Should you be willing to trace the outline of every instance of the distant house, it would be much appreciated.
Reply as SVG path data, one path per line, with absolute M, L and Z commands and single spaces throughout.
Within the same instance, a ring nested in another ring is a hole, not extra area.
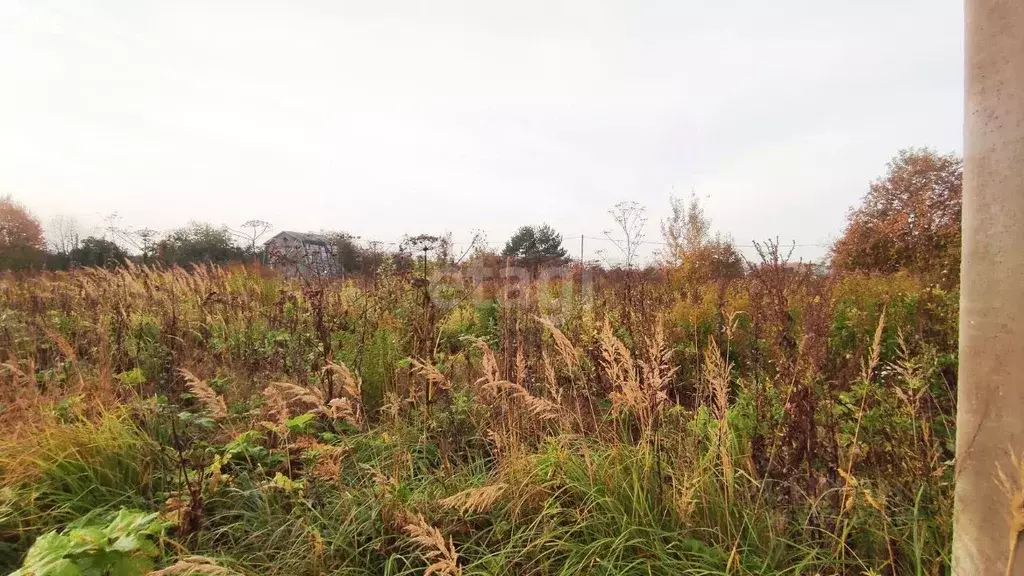
M 265 242 L 265 260 L 267 265 L 287 276 L 316 276 L 329 274 L 331 268 L 331 245 L 327 238 L 321 235 L 288 231 L 282 231 Z

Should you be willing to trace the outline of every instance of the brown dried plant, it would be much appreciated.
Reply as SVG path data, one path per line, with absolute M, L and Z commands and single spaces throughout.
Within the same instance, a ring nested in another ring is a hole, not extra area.
M 328 404 L 327 414 L 332 418 L 336 420 L 342 420 L 357 428 L 362 428 L 364 421 L 362 414 L 362 409 L 358 403 L 351 401 L 347 398 L 334 398 Z
M 467 338 L 467 340 L 473 343 L 481 352 L 481 359 L 484 375 L 475 382 L 474 386 L 478 388 L 484 393 L 484 397 L 488 399 L 493 399 L 508 382 L 501 378 L 501 373 L 496 356 L 485 340 L 478 338 Z
M 522 342 L 518 341 L 516 346 L 515 367 L 515 384 L 522 385 L 525 383 L 527 375 L 527 365 L 523 349 Z
M 70 363 L 74 370 L 77 376 L 79 387 L 84 389 L 85 383 L 83 376 L 79 367 L 78 358 L 74 348 L 63 336 L 54 330 L 44 327 L 43 331 L 57 347 Z
M 551 320 L 540 317 L 535 318 L 550 331 L 554 340 L 555 347 L 566 366 L 572 369 L 579 370 L 581 366 L 579 358 L 579 352 L 572 343 L 559 328 L 557 328 Z
M 404 528 L 419 549 L 425 560 L 432 563 L 424 571 L 424 576 L 435 574 L 442 576 L 461 576 L 463 570 L 458 564 L 458 555 L 450 538 L 446 541 L 439 529 L 430 525 L 422 515 L 418 514 L 412 517 L 412 521 L 406 524 Z
M 683 523 L 687 523 L 691 517 L 696 508 L 697 494 L 699 486 L 699 477 L 694 476 L 683 481 L 677 480 L 673 477 L 672 502 L 673 506 L 680 519 Z
M 729 379 L 732 367 L 731 363 L 727 363 L 721 354 L 721 350 L 714 338 L 709 337 L 707 346 L 704 351 L 704 379 L 708 388 L 708 397 L 712 400 L 715 417 L 720 420 L 725 419 L 728 406 Z
M 353 401 L 362 399 L 362 383 L 360 378 L 352 373 L 345 364 L 329 361 L 323 370 L 330 371 L 338 375 L 341 381 L 342 391 Z
M 599 339 L 601 346 L 601 363 L 610 381 L 614 384 L 626 384 L 637 381 L 635 367 L 630 350 L 614 335 L 610 323 L 606 320 L 599 334 Z
M 294 413 L 317 412 L 322 412 L 326 411 L 321 393 L 316 390 L 284 382 L 273 382 L 264 389 L 263 394 L 267 401 L 264 408 L 265 414 L 270 421 L 275 422 L 279 425 L 283 425 Z
M 214 559 L 202 556 L 187 556 L 175 563 L 163 569 L 149 572 L 146 576 L 231 576 L 238 575 L 239 573 L 224 567 L 218 565 Z
M 489 510 L 498 499 L 505 493 L 507 486 L 504 482 L 491 485 L 468 489 L 440 501 L 441 505 L 450 509 L 456 509 L 463 514 L 470 512 L 475 513 L 481 513 Z
M 360 378 L 352 373 L 344 364 L 329 362 L 324 370 L 328 370 L 338 375 L 341 383 L 342 397 L 332 399 L 328 402 L 325 412 L 333 418 L 343 420 L 358 428 L 362 428 L 365 421 L 362 400 L 362 383 Z
M 997 462 L 997 474 L 998 482 L 1009 501 L 1010 511 L 1010 523 L 1008 529 L 1008 556 L 1006 564 L 1005 575 L 1010 576 L 1013 572 L 1014 562 L 1016 558 L 1020 540 L 1020 536 L 1024 531 L 1024 462 L 1016 454 L 1010 451 L 1010 459 L 1014 469 L 1010 476 L 1005 473 L 1001 465 Z
M 609 380 L 613 387 L 610 397 L 613 415 L 629 413 L 634 416 L 645 438 L 650 437 L 655 431 L 661 412 L 668 402 L 667 385 L 675 370 L 667 367 L 667 355 L 660 350 L 663 346 L 663 341 L 656 335 L 652 342 L 659 351 L 652 355 L 660 360 L 639 363 L 644 372 L 642 378 L 628 348 L 613 333 L 609 322 L 606 321 L 599 337 L 601 346 L 601 363 Z
M 186 369 L 180 369 L 179 372 L 186 381 L 189 390 L 206 410 L 213 419 L 223 418 L 227 416 L 227 409 L 226 404 L 222 396 L 218 395 L 206 382 L 198 378 Z
M 722 356 L 721 350 L 714 338 L 709 337 L 708 345 L 704 351 L 704 380 L 707 384 L 709 391 L 709 395 L 713 402 L 714 415 L 718 421 L 718 445 L 723 472 L 730 497 L 733 483 L 734 473 L 732 458 L 729 442 L 731 437 L 728 424 L 728 405 L 729 382 L 732 366 Z
M 451 390 L 451 384 L 448 378 L 434 365 L 422 359 L 414 357 L 407 359 L 412 367 L 412 372 L 420 376 L 426 380 L 427 384 L 425 397 L 428 404 L 434 402 L 436 390 Z
M 44 327 L 43 331 L 53 342 L 65 357 L 72 363 L 76 363 L 78 359 L 73 346 L 60 334 L 54 330 Z
M 527 389 L 520 385 L 515 383 L 505 383 L 505 388 L 513 391 L 513 396 L 521 401 L 531 415 L 540 420 L 545 421 L 558 419 L 561 413 L 561 407 L 557 404 L 548 400 L 533 395 Z
M 328 481 L 337 479 L 341 476 L 342 462 L 350 451 L 349 447 L 328 445 L 319 443 L 308 449 L 312 453 L 316 453 L 316 458 L 312 473 L 313 477 Z
M 879 362 L 881 349 L 881 339 L 883 334 L 886 318 L 887 309 L 883 307 L 874 335 L 869 358 L 862 366 L 862 378 L 865 382 L 870 381 L 873 373 Z
M 667 390 L 678 369 L 678 366 L 672 366 L 672 349 L 666 345 L 663 324 L 660 318 L 655 321 L 655 328 L 653 336 L 646 338 L 646 349 L 648 360 L 639 362 L 642 369 L 644 386 L 649 390 L 649 394 L 654 394 L 659 409 L 667 400 Z
M 541 351 L 541 356 L 542 364 L 545 380 L 545 384 L 549 394 L 557 398 L 560 392 L 558 385 L 556 373 L 546 352 Z
M 279 393 L 286 404 L 292 409 L 305 407 L 306 408 L 315 408 L 323 406 L 323 395 L 317 390 L 285 382 L 272 382 L 269 387 L 274 389 Z
M 881 349 L 881 339 L 884 329 L 886 317 L 886 308 L 883 308 L 875 331 L 869 358 L 862 366 L 862 377 L 865 382 L 869 382 L 879 361 Z M 858 448 L 858 444 L 863 417 L 867 409 L 867 403 L 870 396 L 866 391 L 861 400 L 850 450 L 849 460 L 846 467 L 846 475 L 851 475 Z
M 291 415 L 287 402 L 276 386 L 271 385 L 266 387 L 263 392 L 264 397 L 266 401 L 262 410 L 268 420 L 263 423 L 275 429 L 278 425 L 283 426 L 285 421 L 289 419 Z

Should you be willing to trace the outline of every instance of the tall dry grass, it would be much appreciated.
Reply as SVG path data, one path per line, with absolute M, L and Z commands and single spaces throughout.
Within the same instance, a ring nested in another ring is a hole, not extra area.
M 948 569 L 955 381 L 955 298 L 903 277 L 817 278 L 770 258 L 744 278 L 684 293 L 671 276 L 631 276 L 628 288 L 607 277 L 586 298 L 578 288 L 559 301 L 521 297 L 551 289 L 537 284 L 496 289 L 481 300 L 456 290 L 454 299 L 424 297 L 424 287 L 386 265 L 373 280 L 303 285 L 244 269 L 131 267 L 0 279 L 0 350 L 0 421 L 10 432 L 0 444 L 0 543 L 12 569 L 37 534 L 123 507 L 161 511 L 178 520 L 167 529 L 161 572 L 229 570 L 245 574 L 571 573 L 748 574 L 936 574 Z

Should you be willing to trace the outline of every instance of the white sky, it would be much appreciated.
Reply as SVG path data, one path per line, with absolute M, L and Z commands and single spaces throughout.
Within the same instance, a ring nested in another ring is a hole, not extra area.
M 127 225 L 165 230 L 195 219 L 233 226 L 253 217 L 271 221 L 278 230 L 342 229 L 371 239 L 396 240 L 404 234 L 454 232 L 457 241 L 482 228 L 491 243 L 500 244 L 521 224 L 548 222 L 565 235 L 567 247 L 577 254 L 580 233 L 596 237 L 613 225 L 606 211 L 619 200 L 635 200 L 649 206 L 648 240 L 660 240 L 657 222 L 668 210 L 667 194 L 699 193 L 717 228 L 733 235 L 738 244 L 776 236 L 803 244 L 825 244 L 840 233 L 846 213 L 900 147 L 931 146 L 942 152 L 962 150 L 962 0 L 889 0 L 449 1 L 0 0 L 0 194 L 13 194 L 45 221 L 61 213 L 95 226 L 115 210 Z M 795 255 L 816 258 L 825 248 L 801 245 Z M 615 249 L 605 242 L 587 240 L 586 250 Z

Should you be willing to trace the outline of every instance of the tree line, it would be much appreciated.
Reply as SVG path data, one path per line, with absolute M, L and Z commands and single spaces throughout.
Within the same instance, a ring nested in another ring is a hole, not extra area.
M 889 273 L 904 270 L 933 277 L 940 283 L 954 283 L 959 279 L 962 197 L 962 160 L 957 154 L 940 154 L 924 147 L 901 150 L 888 164 L 886 173 L 871 183 L 859 206 L 850 209 L 844 231 L 828 252 L 828 262 L 835 270 Z M 41 222 L 23 205 L 9 196 L 0 198 L 0 270 L 66 269 L 78 266 L 118 266 L 130 261 L 148 264 L 189 266 L 202 263 L 222 264 L 261 261 L 264 243 L 274 228 L 265 220 L 249 220 L 234 228 L 196 221 L 161 234 L 151 229 L 130 229 L 119 225 L 116 216 L 108 219 L 102 233 L 83 236 L 73 218 L 55 217 L 45 234 Z M 397 249 L 337 231 L 320 232 L 329 244 L 333 270 L 343 274 L 371 273 L 388 258 L 400 269 L 413 270 L 419 257 L 456 264 L 470 258 L 500 258 L 531 269 L 570 261 L 562 235 L 546 223 L 519 227 L 498 254 L 488 249 L 480 232 L 460 255 L 455 249 L 450 234 L 406 236 Z M 670 267 L 697 283 L 743 275 L 745 265 L 731 237 L 715 230 L 696 194 L 687 199 L 670 197 L 670 215 L 659 223 L 664 247 L 656 263 Z M 646 208 L 635 202 L 622 202 L 609 211 L 617 230 L 606 233 L 627 269 L 636 266 L 647 223 Z

